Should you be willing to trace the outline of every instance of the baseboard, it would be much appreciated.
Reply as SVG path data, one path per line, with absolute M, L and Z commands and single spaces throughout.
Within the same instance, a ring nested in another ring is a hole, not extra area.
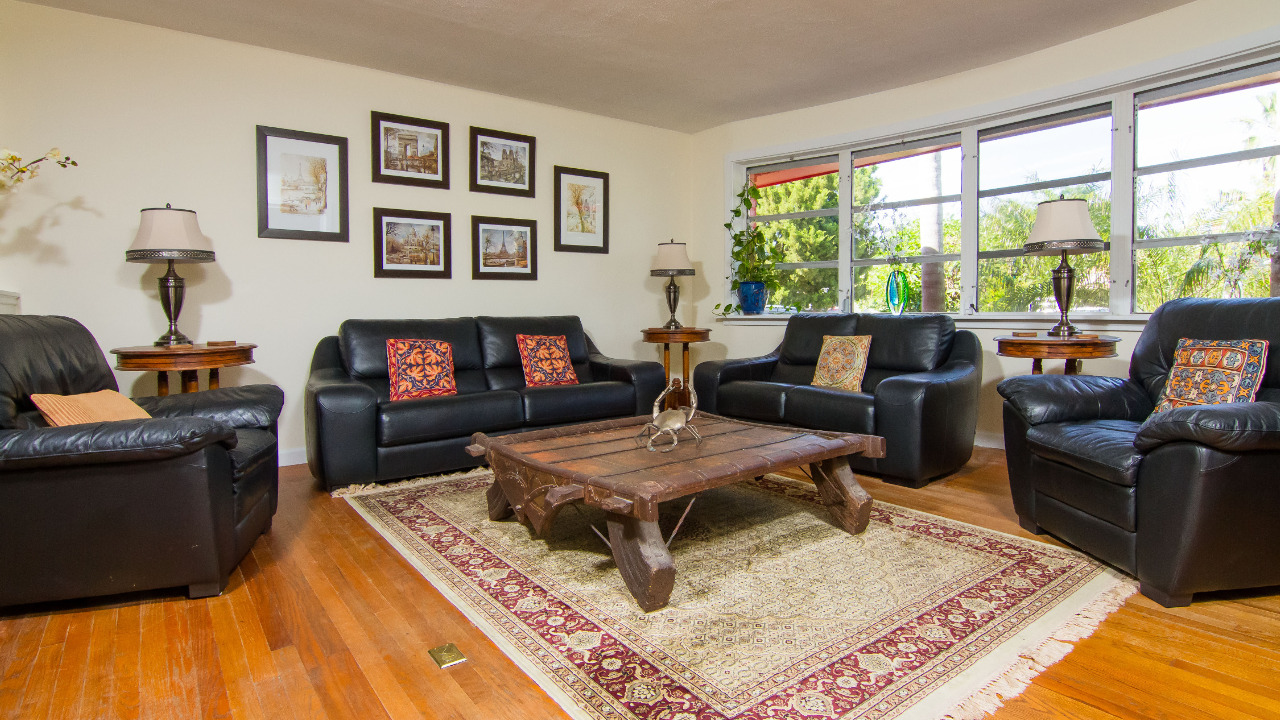
M 278 462 L 279 466 L 285 466 L 305 464 L 307 461 L 305 448 L 290 448 L 288 449 L 282 449 L 278 451 Z
M 1002 433 L 988 433 L 978 432 L 975 436 L 974 444 L 977 446 L 1000 449 L 1004 449 L 1004 438 Z

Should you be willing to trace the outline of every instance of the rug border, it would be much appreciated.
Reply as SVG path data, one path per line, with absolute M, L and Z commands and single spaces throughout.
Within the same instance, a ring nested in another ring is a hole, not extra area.
M 1071 594 L 1073 600 L 1061 602 L 1018 633 L 1030 635 L 1020 645 L 983 657 L 896 716 L 893 720 L 966 720 L 983 718 L 1026 690 L 1035 678 L 1075 649 L 1074 643 L 1090 636 L 1105 619 L 1119 609 L 1138 589 L 1137 582 L 1103 563 L 1098 575 Z M 334 491 L 330 496 L 344 500 L 356 512 L 458 610 L 559 705 L 562 710 L 577 720 L 596 719 L 556 683 L 555 679 L 527 658 L 484 614 L 472 607 L 427 565 L 378 518 L 356 501 L 360 497 L 449 481 L 489 475 L 493 472 L 485 466 L 468 471 L 409 479 L 395 483 L 355 486 Z M 1027 538 L 884 501 L 875 502 L 1022 541 L 1030 541 L 1056 547 L 1037 538 Z M 770 477 L 803 485 L 802 481 L 770 473 Z M 1085 555 L 1073 547 L 1058 548 Z

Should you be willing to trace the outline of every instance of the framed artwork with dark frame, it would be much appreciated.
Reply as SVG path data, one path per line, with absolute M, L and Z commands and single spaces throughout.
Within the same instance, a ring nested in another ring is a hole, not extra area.
M 470 131 L 470 191 L 535 198 L 535 137 L 481 128 L 471 126 Z
M 371 115 L 371 135 L 372 181 L 444 189 L 449 189 L 449 125 L 446 123 L 373 111 Z
M 258 236 L 265 238 L 284 238 L 344 242 L 349 241 L 347 138 L 258 125 L 256 129 L 257 171 Z
M 373 212 L 374 262 L 374 278 L 451 278 L 451 216 L 447 213 L 380 208 L 374 207 Z
M 554 250 L 562 252 L 609 253 L 609 173 L 558 166 L 554 166 L 554 193 L 555 231 Z
M 473 279 L 537 280 L 537 223 L 533 220 L 483 216 L 472 216 L 472 257 Z

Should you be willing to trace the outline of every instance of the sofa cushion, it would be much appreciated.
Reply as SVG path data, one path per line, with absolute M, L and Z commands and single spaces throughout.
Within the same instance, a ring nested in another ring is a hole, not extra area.
M 824 336 L 823 344 L 812 382 L 813 385 L 842 389 L 853 392 L 860 392 L 863 378 L 867 367 L 868 351 L 872 338 L 868 334 L 857 336 Z
M 1266 368 L 1268 341 L 1252 339 L 1238 340 L 1201 340 L 1181 338 L 1174 353 L 1174 362 L 1153 413 L 1158 413 L 1181 407 L 1254 401 Z
M 580 380 L 591 377 L 587 340 L 578 316 L 530 316 L 526 317 L 476 317 L 483 356 L 483 365 L 489 387 L 493 389 L 518 389 L 525 386 L 521 360 L 516 338 L 516 334 L 543 335 L 564 335 L 575 374 Z
M 519 427 L 523 419 L 522 398 L 515 391 L 490 391 L 487 392 L 423 398 L 394 402 L 381 402 L 378 409 L 378 446 L 393 446 L 444 438 L 463 436 L 476 432 L 485 432 Z
M 940 314 L 917 314 L 897 316 L 888 314 L 861 314 L 858 319 L 858 334 L 873 336 L 868 358 L 868 367 L 873 368 L 906 372 L 921 372 L 935 369 L 949 357 L 955 333 L 954 321 L 948 316 Z
M 463 394 L 477 392 L 488 389 L 483 370 L 484 366 L 475 319 L 466 317 L 445 319 L 373 320 L 352 319 L 342 322 L 338 333 L 340 353 L 348 373 L 356 379 L 388 379 L 387 339 L 405 339 L 430 339 L 448 342 L 453 352 L 454 375 L 458 393 Z
M 1134 487 L 1142 455 L 1132 444 L 1141 423 L 1125 420 L 1093 420 L 1074 422 L 1046 423 L 1031 427 L 1027 433 L 1027 443 L 1032 452 L 1041 457 L 1058 462 L 1117 485 Z
M 798 386 L 785 383 L 754 381 L 734 381 L 720 385 L 717 395 L 717 414 L 732 417 L 745 418 L 769 422 L 784 422 L 784 411 L 787 392 Z
M 517 334 L 516 339 L 519 352 L 525 385 L 531 387 L 578 384 L 578 378 L 572 366 L 565 335 L 554 336 Z
M 861 316 L 854 314 L 796 314 L 789 319 L 779 351 L 780 361 L 795 365 L 816 365 L 822 349 L 824 336 L 850 336 L 856 334 L 869 334 L 862 331 L 859 324 Z
M 428 339 L 387 339 L 389 398 L 394 401 L 457 394 L 451 346 L 448 342 Z
M 806 428 L 868 434 L 874 434 L 875 427 L 874 412 L 874 398 L 872 394 L 818 386 L 798 386 L 786 392 L 783 420 L 788 424 Z
M 592 420 L 602 418 L 635 415 L 634 387 L 628 383 L 617 381 L 603 381 L 576 385 L 566 385 L 523 388 L 517 392 L 523 399 L 525 425 L 548 425 Z

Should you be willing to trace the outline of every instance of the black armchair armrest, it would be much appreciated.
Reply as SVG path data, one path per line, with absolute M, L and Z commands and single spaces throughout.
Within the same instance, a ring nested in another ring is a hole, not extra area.
M 1280 450 L 1280 402 L 1251 402 L 1185 407 L 1154 414 L 1147 418 L 1137 433 L 1134 443 L 1138 450 L 1147 453 L 1166 443 L 1188 441 L 1212 447 L 1225 452 Z
M 631 360 L 611 358 L 593 351 L 588 355 L 593 379 L 598 381 L 607 380 L 627 382 L 635 388 L 636 415 L 646 415 L 650 413 L 652 404 L 664 388 L 665 378 L 662 364 L 652 361 Z
M 1045 423 L 1100 419 L 1117 419 L 1141 421 L 1151 413 L 1154 405 L 1141 385 L 1122 378 L 1081 375 L 1030 375 L 1005 379 L 996 389 L 1031 426 Z
M 153 418 L 0 432 L 0 470 L 15 470 L 157 460 L 185 455 L 219 442 L 229 449 L 236 446 L 236 436 L 232 427 L 208 418 Z
M 776 350 L 768 355 L 748 358 L 705 361 L 698 363 L 693 372 L 693 386 L 698 398 L 699 409 L 712 414 L 717 412 L 717 395 L 719 386 L 725 383 L 740 380 L 767 381 L 771 376 L 779 358 L 779 352 Z
M 277 386 L 264 384 L 222 388 L 201 392 L 155 397 L 134 398 L 136 403 L 154 417 L 176 418 L 185 417 L 201 417 L 215 420 L 233 428 L 253 428 L 270 429 L 276 424 L 284 402 L 284 392 Z

